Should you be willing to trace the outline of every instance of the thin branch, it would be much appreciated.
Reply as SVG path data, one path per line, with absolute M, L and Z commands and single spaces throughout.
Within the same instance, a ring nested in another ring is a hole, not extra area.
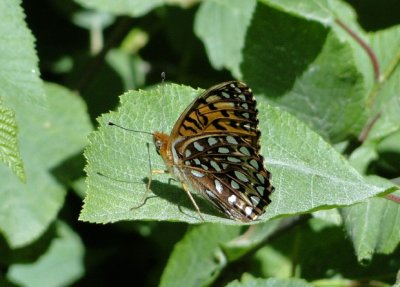
M 397 203 L 400 204 L 400 197 L 396 195 L 392 194 L 388 194 L 384 196 L 386 197 L 385 198 L 392 201 Z
M 361 143 L 363 143 L 366 139 L 367 138 L 369 133 L 374 125 L 378 120 L 381 116 L 381 112 L 378 112 L 373 118 L 368 121 L 366 126 L 364 128 L 358 137 L 358 141 Z
M 88 63 L 84 69 L 79 81 L 72 87 L 72 89 L 79 92 L 89 83 L 95 74 L 103 63 L 106 55 L 111 48 L 115 46 L 118 41 L 123 37 L 132 25 L 132 19 L 126 18 L 121 18 L 115 26 L 115 27 L 111 32 L 102 50 Z
M 340 20 L 335 18 L 335 22 L 346 31 L 349 35 L 355 39 L 366 52 L 370 59 L 373 65 L 374 71 L 374 77 L 376 81 L 379 81 L 380 75 L 380 66 L 375 54 L 369 45 L 352 30 L 345 24 Z

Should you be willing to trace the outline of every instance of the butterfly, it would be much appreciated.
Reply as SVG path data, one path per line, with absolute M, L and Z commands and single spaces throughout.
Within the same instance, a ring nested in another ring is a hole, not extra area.
M 232 219 L 244 222 L 256 220 L 265 211 L 265 207 L 271 202 L 270 196 L 274 189 L 271 183 L 271 173 L 264 168 L 264 160 L 260 152 L 260 132 L 258 128 L 258 123 L 256 101 L 250 88 L 241 81 L 230 81 L 215 85 L 196 97 L 180 116 L 174 126 L 170 135 L 160 132 L 153 133 L 153 140 L 157 152 L 162 158 L 169 172 L 179 180 L 202 219 L 201 212 L 191 194 L 189 189 L 196 191 L 218 209 Z

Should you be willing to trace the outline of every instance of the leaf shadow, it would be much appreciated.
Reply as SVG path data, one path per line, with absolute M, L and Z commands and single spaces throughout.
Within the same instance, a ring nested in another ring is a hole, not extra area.
M 246 34 L 244 48 L 242 54 L 243 59 L 240 65 L 241 70 L 245 77 L 246 82 L 253 87 L 256 93 L 265 94 L 272 98 L 279 98 L 284 96 L 287 92 L 292 90 L 298 77 L 304 74 L 308 68 L 320 54 L 324 46 L 329 32 L 329 28 L 315 21 L 311 21 L 297 17 L 288 17 L 288 13 L 267 5 L 257 5 Z M 269 35 L 269 38 L 260 42 L 260 35 Z M 296 29 L 288 29 L 288 27 L 296 27 Z M 254 45 L 255 41 L 259 44 Z
M 59 183 L 65 186 L 70 186 L 70 183 L 86 176 L 84 169 L 86 162 L 82 152 L 79 152 L 66 158 L 61 162 L 50 170 L 51 174 L 56 178 Z
M 367 168 L 367 174 L 377 174 L 384 177 L 389 178 L 395 178 L 399 176 L 400 164 L 400 153 L 395 151 L 385 151 L 381 152 L 378 152 L 378 157 L 370 162 Z
M 47 253 L 53 240 L 58 237 L 56 227 L 56 223 L 54 222 L 48 226 L 48 227 L 40 236 L 32 242 L 25 246 L 16 248 L 13 248 L 9 246 L 4 236 L 0 235 L 0 250 L 2 250 L 1 262 L 8 265 L 15 264 L 29 264 L 34 262 L 38 260 L 42 255 Z
M 186 213 L 183 209 L 188 209 L 192 211 L 196 214 L 196 218 L 200 220 L 200 219 L 194 206 L 189 197 L 184 190 L 184 189 L 170 183 L 175 179 L 170 178 L 167 184 L 157 180 L 152 180 L 151 186 L 150 188 L 154 195 L 161 198 L 166 200 L 171 203 L 178 205 L 178 209 L 186 216 L 193 217 L 193 215 Z M 220 217 L 224 217 L 224 215 L 215 208 L 204 198 L 200 195 L 195 193 L 191 193 L 200 210 L 202 214 Z M 143 201 L 145 202 L 153 197 L 149 196 Z M 147 186 L 148 178 L 143 179 Z

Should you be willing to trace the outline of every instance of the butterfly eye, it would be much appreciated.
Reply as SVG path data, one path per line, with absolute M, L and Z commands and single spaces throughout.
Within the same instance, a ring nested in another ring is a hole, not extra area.
M 162 141 L 158 139 L 157 138 L 154 142 L 156 148 L 156 152 L 160 155 L 160 150 L 162 145 Z

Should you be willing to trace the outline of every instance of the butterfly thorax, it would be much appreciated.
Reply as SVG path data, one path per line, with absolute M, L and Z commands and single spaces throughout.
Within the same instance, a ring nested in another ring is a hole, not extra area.
M 164 133 L 160 132 L 155 132 L 153 135 L 153 141 L 157 152 L 162 158 L 168 170 L 172 175 L 176 176 L 178 180 L 182 181 L 186 181 L 182 167 L 181 154 L 178 155 L 176 150 L 169 145 L 181 142 L 186 137 L 181 137 L 176 140 L 172 143 L 170 140 L 170 136 Z

